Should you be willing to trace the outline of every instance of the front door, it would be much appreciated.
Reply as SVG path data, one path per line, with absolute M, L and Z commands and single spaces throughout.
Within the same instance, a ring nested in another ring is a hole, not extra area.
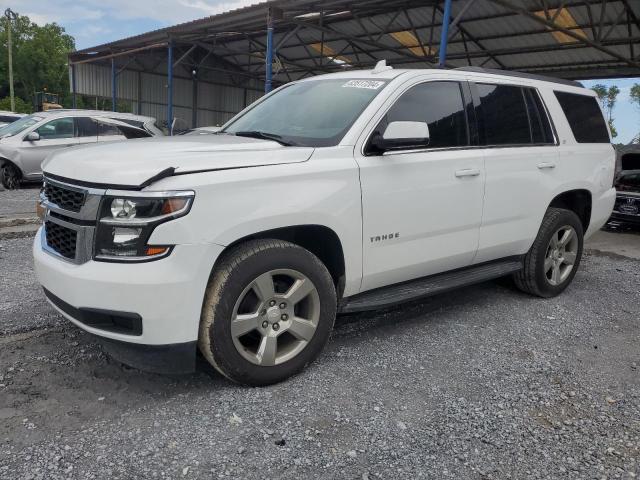
M 31 141 L 24 139 L 20 148 L 23 168 L 26 177 L 38 177 L 41 173 L 41 164 L 50 153 L 65 147 L 72 146 L 77 144 L 77 139 L 74 134 L 74 119 L 70 117 L 54 119 L 42 125 L 35 130 L 39 136 L 39 140 Z
M 471 135 L 469 116 L 473 114 L 469 96 L 462 94 L 467 84 L 451 81 L 429 81 L 408 87 L 386 112 L 373 132 L 383 132 L 388 124 L 395 121 L 419 121 L 428 123 L 430 134 L 429 148 L 391 152 L 380 155 L 369 153 L 366 144 L 362 154 L 356 156 L 360 169 L 363 210 L 363 276 L 362 291 L 470 265 L 477 250 L 483 203 L 484 183 L 484 162 L 482 152 L 471 144 L 477 140 Z

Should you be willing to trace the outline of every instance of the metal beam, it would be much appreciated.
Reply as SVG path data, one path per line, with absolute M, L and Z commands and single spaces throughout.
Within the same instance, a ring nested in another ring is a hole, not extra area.
M 269 93 L 272 89 L 273 65 L 273 53 L 274 55 L 273 36 L 274 27 L 273 18 L 273 14 L 270 10 L 268 14 L 267 25 L 267 41 L 265 59 L 265 93 Z
M 74 109 L 77 108 L 77 98 L 76 77 L 76 70 L 75 65 L 72 64 L 70 68 L 71 68 L 71 77 L 72 99 L 72 106 Z
M 628 64 L 633 67 L 640 68 L 640 63 L 627 58 L 603 46 L 598 42 L 593 41 L 582 35 L 577 34 L 571 30 L 567 29 L 547 20 L 541 18 L 524 8 L 516 6 L 505 0 L 487 0 L 493 3 L 501 6 L 504 8 L 520 13 L 525 16 L 536 22 L 547 26 L 552 29 L 562 32 L 578 41 L 621 61 Z
M 115 62 L 115 58 L 112 56 L 111 60 L 112 94 L 112 111 L 117 112 L 117 75 Z
M 452 0 L 445 0 L 444 10 L 443 17 L 443 25 L 441 31 L 441 36 L 439 52 L 438 58 L 438 62 L 440 67 L 444 67 L 446 63 L 446 59 L 448 36 L 448 31 L 450 22 L 451 12 L 451 6 Z
M 173 63 L 173 68 L 174 68 L 180 64 L 184 59 L 188 57 L 191 52 L 198 46 L 196 45 L 192 45 L 178 60 Z
M 169 135 L 173 135 L 173 46 L 174 48 L 172 39 L 168 44 L 167 55 L 167 119 L 168 125 Z

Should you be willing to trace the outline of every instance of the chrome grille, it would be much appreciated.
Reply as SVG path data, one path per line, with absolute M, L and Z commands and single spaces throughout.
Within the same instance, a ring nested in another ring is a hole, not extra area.
M 81 191 L 73 190 L 57 185 L 55 185 L 49 182 L 46 182 L 43 189 L 44 197 L 50 202 L 62 209 L 74 212 L 79 212 L 84 204 L 85 197 L 85 193 Z
M 76 255 L 77 241 L 77 231 L 52 222 L 53 221 L 46 221 L 44 225 L 47 245 L 57 253 L 62 256 L 69 259 L 75 259 Z
M 48 178 L 45 173 L 44 185 L 40 195 L 40 204 L 45 210 L 44 227 L 41 234 L 41 242 L 43 250 L 63 260 L 78 264 L 82 264 L 92 259 L 95 226 L 101 201 L 106 191 L 105 189 L 88 188 Z

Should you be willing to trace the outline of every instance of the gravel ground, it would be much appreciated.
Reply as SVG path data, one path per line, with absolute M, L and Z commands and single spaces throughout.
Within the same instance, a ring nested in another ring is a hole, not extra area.
M 0 217 L 17 214 L 33 213 L 35 215 L 35 205 L 39 194 L 40 184 L 25 184 L 20 190 L 0 190 Z
M 333 337 L 323 356 L 302 374 L 279 385 L 257 389 L 239 387 L 206 370 L 191 376 L 173 378 L 142 373 L 108 360 L 90 336 L 67 324 L 46 306 L 30 272 L 29 238 L 2 242 L 2 265 L 11 265 L 0 286 L 0 479 L 257 478 L 434 478 L 503 479 L 507 478 L 628 479 L 640 476 L 640 262 L 616 257 L 587 255 L 572 286 L 559 298 L 543 300 L 523 295 L 504 282 L 487 283 L 385 311 L 339 317 Z

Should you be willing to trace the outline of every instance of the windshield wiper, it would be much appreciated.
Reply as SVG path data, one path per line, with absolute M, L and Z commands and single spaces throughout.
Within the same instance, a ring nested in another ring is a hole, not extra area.
M 259 131 L 241 131 L 239 132 L 232 132 L 237 136 L 241 136 L 245 137 L 276 141 L 282 145 L 287 146 L 296 146 L 296 144 L 292 142 L 283 140 L 281 136 L 276 134 Z

